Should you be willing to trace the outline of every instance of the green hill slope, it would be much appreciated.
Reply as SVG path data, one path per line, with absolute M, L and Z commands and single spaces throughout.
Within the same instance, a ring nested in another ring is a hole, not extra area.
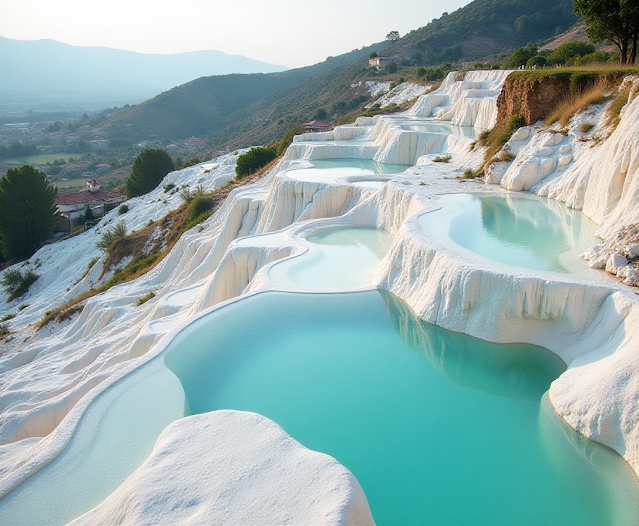
M 578 21 L 579 17 L 573 13 L 573 0 L 475 0 L 466 6 L 432 21 L 427 25 L 409 33 L 385 50 L 386 54 L 414 57 L 417 53 L 425 65 L 439 63 L 443 61 L 466 61 L 477 60 L 506 49 L 519 47 L 528 43 L 547 39 L 566 30 Z
M 455 62 L 480 59 L 492 54 L 509 50 L 534 41 L 547 39 L 573 25 L 578 20 L 572 11 L 572 0 L 475 0 L 466 6 L 408 34 L 396 42 L 382 43 L 329 59 L 313 66 L 277 73 L 258 75 L 237 75 L 201 78 L 162 94 L 119 115 L 102 126 L 111 136 L 135 139 L 163 138 L 176 139 L 194 135 L 211 137 L 215 146 L 226 144 L 234 147 L 268 142 L 278 137 L 292 124 L 310 118 L 318 107 L 328 107 L 337 100 L 346 100 L 354 95 L 349 85 L 357 78 L 366 77 L 368 55 L 373 51 L 399 59 L 406 58 L 414 65 L 425 65 L 448 61 Z

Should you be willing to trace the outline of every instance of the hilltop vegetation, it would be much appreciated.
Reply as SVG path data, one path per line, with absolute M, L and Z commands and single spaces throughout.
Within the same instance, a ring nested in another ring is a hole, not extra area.
M 488 55 L 524 45 L 530 42 L 545 40 L 566 30 L 578 21 L 578 17 L 573 13 L 573 0 L 475 0 L 466 6 L 432 21 L 426 26 L 411 32 L 388 48 L 388 54 L 398 54 L 426 65 L 431 65 L 446 61 L 469 61 L 482 59 Z

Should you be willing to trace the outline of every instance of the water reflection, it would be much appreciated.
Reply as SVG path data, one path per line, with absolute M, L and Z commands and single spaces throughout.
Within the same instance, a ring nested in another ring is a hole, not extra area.
M 552 381 L 565 370 L 564 362 L 552 353 L 540 347 L 524 344 L 514 344 L 502 345 L 492 343 L 463 334 L 449 331 L 423 321 L 417 317 L 407 305 L 392 294 L 381 292 L 391 321 L 403 339 L 411 348 L 425 356 L 433 367 L 450 380 L 457 384 L 479 390 L 489 394 L 517 399 L 539 400 L 549 387 Z
M 440 197 L 442 209 L 420 216 L 419 223 L 427 235 L 460 252 L 465 250 L 500 263 L 546 271 L 567 272 L 578 270 L 573 263 L 565 263 L 566 253 L 584 251 L 599 241 L 594 235 L 597 226 L 580 213 L 551 200 L 510 195 L 451 194 Z

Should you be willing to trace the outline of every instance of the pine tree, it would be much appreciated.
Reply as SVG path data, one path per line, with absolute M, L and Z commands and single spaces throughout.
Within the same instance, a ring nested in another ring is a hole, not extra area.
M 93 221 L 95 220 L 95 216 L 90 206 L 88 204 L 87 206 L 84 215 L 84 222 Z
M 49 236 L 52 231 L 56 221 L 56 213 L 55 198 L 57 194 L 57 188 L 48 182 L 44 173 L 29 165 L 25 165 L 21 167 L 8 170 L 5 176 L 0 179 L 0 249 L 4 258 L 8 260 L 31 256 Z
M 126 183 L 127 196 L 130 198 L 146 194 L 156 188 L 165 176 L 174 169 L 173 161 L 168 153 L 162 149 L 158 148 L 151 148 L 145 150 L 138 155 L 134 162 L 131 175 Z

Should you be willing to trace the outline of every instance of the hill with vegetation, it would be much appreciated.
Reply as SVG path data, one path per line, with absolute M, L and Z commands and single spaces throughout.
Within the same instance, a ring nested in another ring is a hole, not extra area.
M 355 81 L 369 78 L 378 79 L 389 72 L 377 72 L 368 67 L 368 57 L 373 52 L 392 57 L 397 63 L 388 80 L 412 77 L 434 80 L 447 72 L 446 66 L 427 72 L 425 68 L 443 62 L 460 63 L 502 53 L 505 60 L 513 49 L 533 41 L 545 41 L 573 26 L 579 18 L 572 12 L 572 0 L 475 0 L 468 5 L 394 41 L 388 41 L 342 55 L 309 67 L 265 75 L 241 75 L 202 78 L 174 89 L 118 115 L 102 126 L 111 136 L 141 139 L 177 139 L 191 136 L 208 137 L 213 147 L 224 145 L 234 147 L 267 143 L 278 138 L 294 125 L 312 119 L 318 110 L 325 110 L 335 119 L 371 98 L 350 87 Z
M 446 61 L 456 62 L 480 60 L 487 56 L 524 45 L 531 42 L 542 41 L 567 30 L 580 19 L 573 13 L 573 0 L 475 0 L 450 14 L 445 13 L 441 18 L 435 19 L 425 26 L 409 33 L 389 47 L 385 52 L 391 56 L 400 56 L 428 65 L 436 64 Z
M 232 75 L 204 77 L 175 88 L 119 114 L 99 127 L 112 138 L 145 139 L 180 139 L 192 136 L 213 136 L 221 130 L 230 126 L 240 133 L 255 125 L 246 109 L 261 100 L 255 108 L 264 109 L 276 104 L 283 114 L 288 113 L 286 103 L 290 104 L 294 114 L 301 115 L 297 108 L 302 101 L 308 100 L 308 93 L 315 95 L 338 84 L 347 83 L 354 76 L 347 74 L 344 81 L 342 71 L 349 71 L 353 68 L 366 69 L 368 55 L 373 51 L 382 47 L 378 44 L 336 57 L 329 57 L 326 61 L 312 66 L 271 74 Z M 300 101 L 291 101 L 289 97 L 300 96 Z M 237 122 L 238 117 L 244 122 Z

